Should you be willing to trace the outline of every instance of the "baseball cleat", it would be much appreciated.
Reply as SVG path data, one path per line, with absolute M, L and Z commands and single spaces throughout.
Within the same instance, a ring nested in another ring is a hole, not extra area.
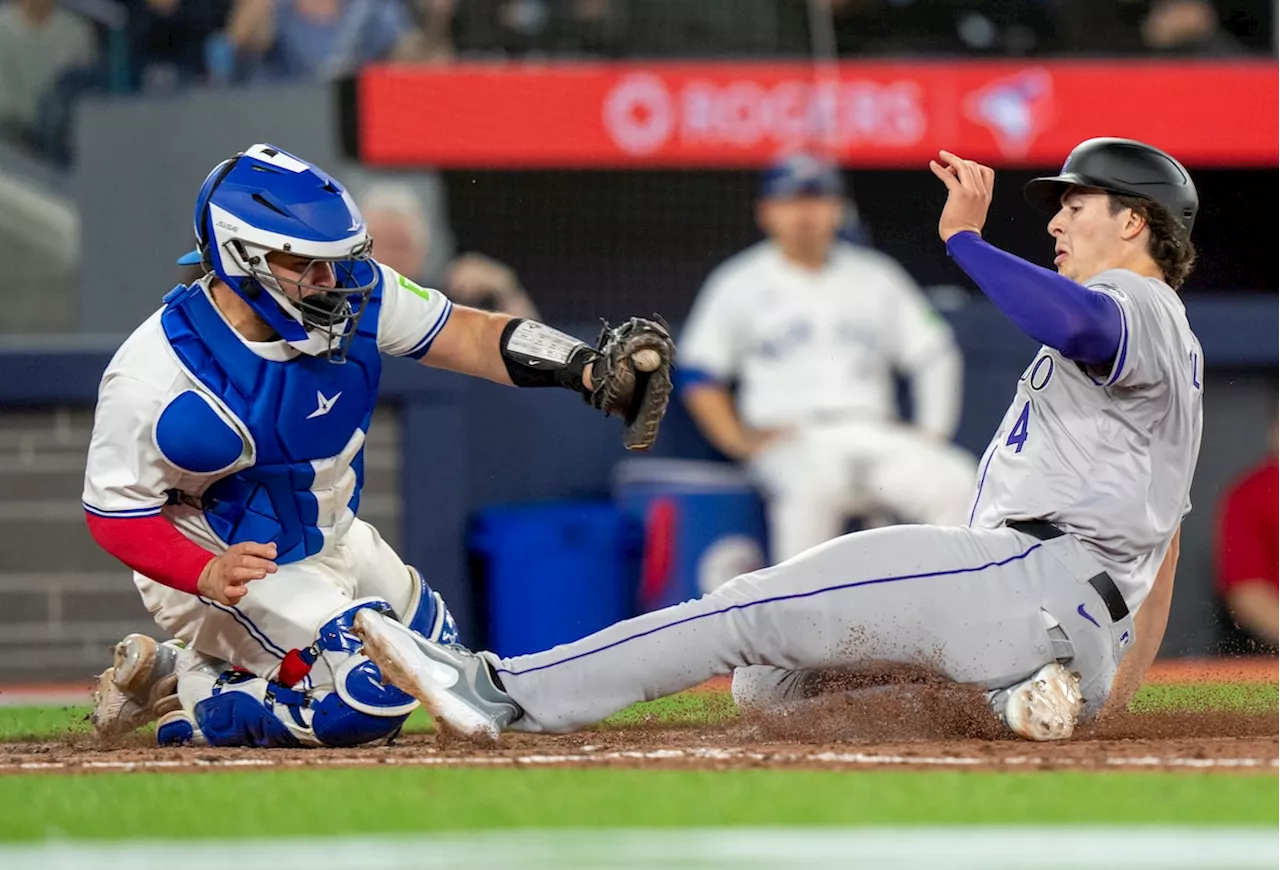
M 441 728 L 479 745 L 495 746 L 503 728 L 522 714 L 520 707 L 497 685 L 485 659 L 458 645 L 443 646 L 429 641 L 397 622 L 367 607 L 359 611 L 354 618 L 353 632 L 364 642 L 364 652 L 380 669 L 385 683 L 396 686 L 419 700 Z
M 1071 738 L 1084 702 L 1079 686 L 1080 678 L 1056 662 L 1043 667 L 1027 680 L 999 693 L 995 698 L 1003 701 L 1003 709 L 996 709 L 1010 729 L 1026 739 L 1037 741 L 1061 740 Z
M 90 718 L 98 737 L 118 737 L 154 720 L 159 716 L 178 708 L 176 670 L 177 654 L 183 645 L 177 640 L 160 643 L 145 635 L 131 633 L 113 647 L 113 665 L 100 674 L 92 698 L 93 707 Z

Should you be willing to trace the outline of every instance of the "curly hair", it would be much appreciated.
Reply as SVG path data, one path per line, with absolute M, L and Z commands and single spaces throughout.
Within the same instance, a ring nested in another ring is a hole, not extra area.
M 1180 288 L 1194 267 L 1197 254 L 1188 232 L 1169 210 L 1151 200 L 1136 196 L 1111 193 L 1109 197 L 1110 214 L 1116 215 L 1124 208 L 1130 209 L 1145 219 L 1149 228 L 1148 253 L 1161 269 L 1168 285 L 1176 291 Z

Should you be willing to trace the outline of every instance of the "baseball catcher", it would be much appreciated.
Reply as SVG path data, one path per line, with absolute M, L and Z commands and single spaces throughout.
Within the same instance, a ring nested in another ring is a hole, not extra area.
M 467 308 L 373 260 L 370 232 L 349 193 L 322 169 L 270 145 L 258 144 L 213 168 L 195 200 L 195 250 L 178 262 L 204 268 L 203 278 L 169 291 L 160 307 L 118 348 L 101 381 L 82 497 L 90 531 L 101 546 L 133 570 L 134 585 L 170 642 L 135 634 L 116 644 L 113 665 L 99 677 L 92 718 L 99 734 L 118 735 L 157 718 L 157 741 L 232 746 L 347 746 L 395 734 L 418 701 L 386 681 L 352 632 L 356 613 L 373 608 L 425 642 L 456 643 L 458 630 L 442 596 L 359 517 L 365 441 L 375 408 L 382 356 L 388 355 L 517 387 L 564 387 L 581 393 L 590 405 L 622 420 L 629 450 L 652 446 L 669 398 L 674 347 L 664 323 L 636 318 L 604 331 L 596 348 L 534 320 Z

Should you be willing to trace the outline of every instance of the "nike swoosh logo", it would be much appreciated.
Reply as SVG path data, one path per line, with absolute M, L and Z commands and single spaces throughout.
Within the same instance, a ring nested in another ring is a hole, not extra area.
M 422 668 L 430 678 L 442 688 L 447 689 L 458 683 L 460 676 L 459 670 L 430 658 L 423 655 Z
M 1099 623 L 1089 614 L 1085 611 L 1085 606 L 1083 603 L 1078 606 L 1077 610 L 1079 614 L 1097 627 L 1101 627 Z

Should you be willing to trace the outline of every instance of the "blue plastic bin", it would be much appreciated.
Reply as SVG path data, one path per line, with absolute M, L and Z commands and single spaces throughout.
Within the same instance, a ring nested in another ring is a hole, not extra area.
M 620 511 L 608 501 L 560 501 L 492 507 L 477 512 L 470 530 L 469 547 L 482 575 L 485 594 L 487 648 L 505 656 L 535 652 L 577 639 L 634 614 L 633 565 L 637 542 Z
M 740 468 L 723 463 L 649 458 L 625 460 L 614 469 L 613 498 L 625 517 L 644 528 L 644 541 L 637 597 L 638 608 L 644 612 L 698 597 L 736 576 L 765 566 L 766 524 L 763 505 L 756 491 Z

